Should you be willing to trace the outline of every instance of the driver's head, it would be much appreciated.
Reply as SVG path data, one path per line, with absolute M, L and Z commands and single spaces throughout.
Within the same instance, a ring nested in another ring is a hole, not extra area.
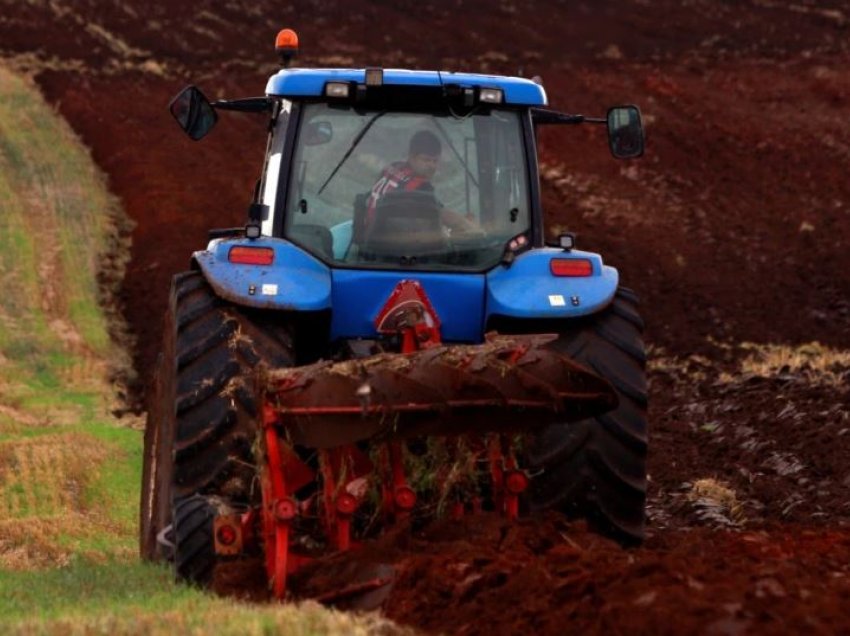
M 440 141 L 434 133 L 426 130 L 420 130 L 413 135 L 410 141 L 408 159 L 408 163 L 416 176 L 430 180 L 434 175 L 438 165 L 441 152 L 441 145 Z

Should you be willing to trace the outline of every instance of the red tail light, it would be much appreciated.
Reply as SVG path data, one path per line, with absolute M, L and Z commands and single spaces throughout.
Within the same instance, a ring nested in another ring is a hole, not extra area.
M 577 277 L 582 277 L 591 276 L 593 272 L 592 260 L 584 259 L 563 259 L 555 258 L 550 261 L 550 271 L 554 276 Z
M 274 249 L 266 247 L 256 247 L 236 246 L 231 248 L 228 254 L 228 259 L 231 263 L 255 265 L 271 265 L 274 260 Z
M 238 540 L 238 533 L 237 529 L 229 525 L 221 525 L 217 531 L 216 537 L 219 543 L 227 547 L 231 546 Z

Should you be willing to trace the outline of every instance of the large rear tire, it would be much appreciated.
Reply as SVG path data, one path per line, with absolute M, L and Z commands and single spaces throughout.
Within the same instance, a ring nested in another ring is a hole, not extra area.
M 612 383 L 619 398 L 619 407 L 602 415 L 577 422 L 551 425 L 535 436 L 527 451 L 530 468 L 541 472 L 532 480 L 529 503 L 533 509 L 561 509 L 570 516 L 586 517 L 596 529 L 627 544 L 639 543 L 644 539 L 646 484 L 647 424 L 647 393 L 645 369 L 645 348 L 642 338 L 643 322 L 637 311 L 638 298 L 631 290 L 620 288 L 611 304 L 602 312 L 576 322 L 568 329 L 561 332 L 551 347 L 589 368 Z
M 147 424 L 140 536 L 142 557 L 158 559 L 157 536 L 174 523 L 168 539 L 173 543 L 172 556 L 178 577 L 206 584 L 216 561 L 212 545 L 212 513 L 207 497 L 219 497 L 234 506 L 256 504 L 260 498 L 254 454 L 259 410 L 254 393 L 252 376 L 258 366 L 285 367 L 294 365 L 293 341 L 284 315 L 268 311 L 258 311 L 235 306 L 217 297 L 199 272 L 186 272 L 173 278 L 161 356 Z

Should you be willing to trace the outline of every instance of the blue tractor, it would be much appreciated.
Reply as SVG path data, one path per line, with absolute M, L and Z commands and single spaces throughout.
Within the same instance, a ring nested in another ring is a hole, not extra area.
M 172 561 L 178 577 L 207 584 L 216 565 L 252 556 L 262 558 L 273 594 L 284 597 L 287 574 L 331 551 L 348 550 L 392 523 L 421 524 L 434 517 L 492 513 L 510 517 L 555 508 L 629 544 L 643 539 L 647 445 L 645 360 L 637 298 L 598 254 L 579 251 L 570 233 L 545 241 L 535 142 L 540 125 L 605 124 L 612 155 L 625 159 L 642 155 L 644 142 L 639 110 L 633 106 L 612 107 L 603 119 L 551 111 L 540 83 L 523 78 L 412 70 L 291 68 L 298 37 L 286 29 L 277 37 L 284 68 L 269 78 L 264 97 L 209 102 L 195 86 L 184 89 L 170 104 L 171 113 L 193 141 L 207 135 L 223 109 L 257 113 L 270 123 L 263 168 L 243 227 L 211 231 L 208 247 L 193 254 L 189 271 L 174 276 L 146 432 L 140 539 L 143 557 Z

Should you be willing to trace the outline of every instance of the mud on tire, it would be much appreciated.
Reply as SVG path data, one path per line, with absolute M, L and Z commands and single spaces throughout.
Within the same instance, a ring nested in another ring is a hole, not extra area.
M 259 500 L 253 451 L 257 430 L 258 406 L 254 397 L 253 372 L 262 363 L 276 368 L 294 365 L 293 342 L 284 316 L 268 311 L 258 312 L 232 305 L 216 296 L 199 272 L 186 272 L 173 279 L 160 362 L 147 423 L 140 540 L 142 556 L 157 559 L 156 535 L 173 522 L 174 551 L 173 558 L 178 576 L 204 583 L 214 564 L 210 521 L 205 526 L 205 495 L 223 497 L 234 505 L 254 503 Z M 209 533 L 207 547 L 198 547 Z
M 647 421 L 647 394 L 645 372 L 645 350 L 642 338 L 643 322 L 637 311 L 638 298 L 631 290 L 620 288 L 611 304 L 602 312 L 576 322 L 570 329 L 562 331 L 558 340 L 550 346 L 591 369 L 611 382 L 619 396 L 619 407 L 597 417 L 573 423 L 547 426 L 535 438 L 526 453 L 532 469 L 542 471 L 531 481 L 530 504 L 534 509 L 553 508 L 562 510 L 569 515 L 586 517 L 596 529 L 627 544 L 639 543 L 644 537 L 646 486 Z

